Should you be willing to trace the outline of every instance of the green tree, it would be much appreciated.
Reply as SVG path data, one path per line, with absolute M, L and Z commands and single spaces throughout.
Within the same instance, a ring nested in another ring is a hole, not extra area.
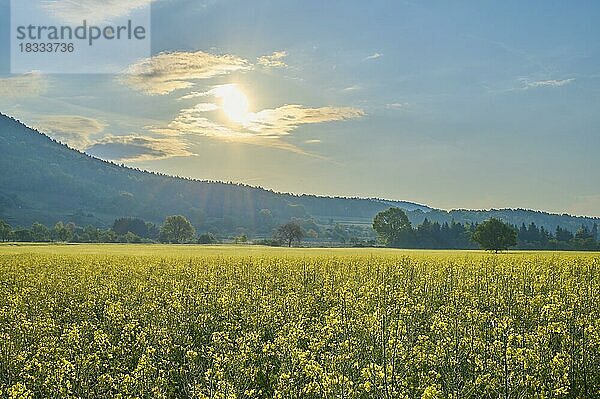
M 290 248 L 295 240 L 300 243 L 304 236 L 304 232 L 299 224 L 295 222 L 290 222 L 283 225 L 279 226 L 275 234 L 274 239 L 282 242 Z
M 517 244 L 517 233 L 514 228 L 498 219 L 492 218 L 478 225 L 471 238 L 484 249 L 494 251 L 497 253 L 502 250 L 506 250 Z
M 127 243 L 141 243 L 143 239 L 134 233 L 129 231 L 124 235 L 122 237 L 123 241 Z
M 234 238 L 234 243 L 237 244 L 244 244 L 248 242 L 248 238 L 246 234 L 243 234 Z
M 217 243 L 217 239 L 215 237 L 212 233 L 208 232 L 203 234 L 198 237 L 198 244 L 213 244 Z
M 582 240 L 593 239 L 593 234 L 591 233 L 590 232 L 586 226 L 582 225 L 577 231 L 574 237 L 576 239 Z
M 414 231 L 412 229 L 411 224 L 406 214 L 402 209 L 396 208 L 389 208 L 388 210 L 378 213 L 375 217 L 373 223 L 373 228 L 377 234 L 381 242 L 386 246 L 397 247 L 405 245 L 410 245 Z
M 83 230 L 80 236 L 80 240 L 87 243 L 92 243 L 101 242 L 100 238 L 101 230 L 96 227 L 91 225 L 87 225 Z
M 3 220 L 0 220 L 0 241 L 5 242 L 5 241 L 9 241 L 11 237 L 12 229 L 10 225 Z
M 51 237 L 51 233 L 49 228 L 44 225 L 37 222 L 33 222 L 31 229 L 31 233 L 33 241 L 38 242 L 45 242 L 50 241 Z
M 194 238 L 195 234 L 195 230 L 189 220 L 183 216 L 179 215 L 175 215 L 167 217 L 160 231 L 160 241 L 168 243 L 190 243 Z
M 13 241 L 18 242 L 32 242 L 33 240 L 32 233 L 30 229 L 22 228 L 21 229 L 17 229 L 12 232 L 12 237 Z
M 316 240 L 319 236 L 318 232 L 314 229 L 312 228 L 308 230 L 306 234 L 310 239 Z
M 112 229 L 119 235 L 125 235 L 129 232 L 133 233 L 140 237 L 148 237 L 148 226 L 146 222 L 142 219 L 129 217 L 124 217 L 126 218 L 121 218 L 114 221 Z
M 327 229 L 327 235 L 330 240 L 334 242 L 338 242 L 343 244 L 350 240 L 350 235 L 348 231 L 347 227 L 340 224 L 335 224 L 334 228 Z
M 97 242 L 108 243 L 114 243 L 118 241 L 118 235 L 111 229 L 107 230 L 99 230 L 98 235 Z
M 59 222 L 54 226 L 52 234 L 55 240 L 62 242 L 67 242 L 72 241 L 73 237 L 74 226 L 71 222 L 65 225 L 63 222 Z
M 561 226 L 557 226 L 555 233 L 555 237 L 557 241 L 562 241 L 567 242 L 573 239 L 574 238 L 573 234 L 569 231 L 560 227 Z

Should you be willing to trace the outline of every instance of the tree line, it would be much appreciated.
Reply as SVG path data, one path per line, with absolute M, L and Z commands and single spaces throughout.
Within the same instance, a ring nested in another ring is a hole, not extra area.
M 455 222 L 447 223 L 431 222 L 426 218 L 421 225 L 413 227 L 405 212 L 398 208 L 391 208 L 376 215 L 373 224 L 373 228 L 376 232 L 381 243 L 387 246 L 392 247 L 422 249 L 474 249 L 480 246 L 477 239 L 481 232 L 480 226 L 491 227 L 486 222 L 480 223 L 464 224 Z M 534 222 L 527 225 L 523 223 L 520 227 L 508 224 L 502 222 L 514 235 L 514 244 L 511 239 L 511 247 L 528 250 L 575 250 L 596 251 L 600 249 L 598 225 L 594 224 L 592 230 L 583 225 L 574 233 L 558 226 L 553 233 L 542 227 L 538 227 Z M 498 223 L 491 226 L 499 230 L 493 234 L 513 235 L 505 229 L 501 231 Z M 493 218 L 489 220 L 499 220 Z
M 138 218 L 127 217 L 117 219 L 109 229 L 103 229 L 93 226 L 79 227 L 72 223 L 58 222 L 51 228 L 37 222 L 32 224 L 31 228 L 19 228 L 13 229 L 6 221 L 0 220 L 0 242 L 43 242 L 88 243 L 153 243 L 157 242 L 173 244 L 215 244 L 220 241 L 210 232 L 197 235 L 194 227 L 188 219 L 180 215 L 174 215 L 166 218 L 164 222 L 160 227 Z M 306 233 L 298 223 L 290 222 L 280 226 L 274 230 L 272 238 L 260 242 L 264 244 L 290 247 L 295 243 L 299 243 Z M 248 238 L 244 233 L 234 238 L 234 242 L 242 244 L 248 242 Z
M 175 243 L 191 243 L 200 240 L 212 242 L 217 242 L 214 237 L 196 236 L 195 229 L 184 216 L 168 216 L 161 227 L 138 218 L 121 218 L 116 220 L 111 228 L 104 229 L 89 225 L 85 227 L 77 226 L 73 223 L 58 222 L 51 228 L 36 222 L 29 228 L 13 228 L 4 221 L 0 220 L 0 241 L 31 242 L 63 242 L 86 243 L 150 243 L 154 242 Z
M 270 238 L 257 241 L 255 243 L 279 246 L 291 246 L 299 243 L 305 238 L 317 246 L 319 242 L 332 244 L 336 242 L 348 246 L 372 246 L 383 245 L 391 247 L 423 249 L 475 249 L 480 247 L 476 236 L 484 237 L 477 231 L 483 226 L 490 227 L 487 223 L 431 222 L 427 218 L 419 225 L 413 227 L 405 212 L 397 207 L 378 213 L 373 222 L 373 230 L 379 241 L 364 236 L 362 230 L 354 230 L 349 226 L 336 225 L 321 234 L 316 231 L 320 229 L 311 221 L 296 219 L 282 225 L 272 227 L 272 234 Z M 163 224 L 159 226 L 134 217 L 126 217 L 115 220 L 111 228 L 104 229 L 92 226 L 81 227 L 74 224 L 59 222 L 51 228 L 36 222 L 29 228 L 13 228 L 0 219 L 0 241 L 35 242 L 114 243 L 153 243 L 157 242 L 179 244 L 195 243 L 202 244 L 214 244 L 219 242 L 215 235 L 209 232 L 198 234 L 190 221 L 185 216 L 175 215 L 166 218 Z M 552 232 L 533 224 L 517 226 L 501 223 L 509 228 L 502 233 L 505 237 L 514 233 L 514 243 L 511 237 L 509 247 L 528 250 L 600 250 L 598 224 L 589 229 L 583 225 L 574 233 L 559 226 Z M 247 243 L 249 239 L 245 232 L 241 232 L 232 240 L 236 243 Z M 502 231 L 500 225 L 490 225 Z M 500 234 L 494 231 L 492 238 Z

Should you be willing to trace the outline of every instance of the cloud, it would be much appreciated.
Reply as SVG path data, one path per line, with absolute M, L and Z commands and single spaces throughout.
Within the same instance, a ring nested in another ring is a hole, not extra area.
M 149 5 L 156 0 L 128 0 L 126 1 L 120 0 L 46 0 L 44 4 L 45 9 L 58 18 L 66 22 L 76 24 L 81 24 L 83 20 L 93 23 L 102 23 L 113 20 L 116 18 L 127 16 L 136 10 Z
M 39 118 L 33 122 L 33 126 L 42 132 L 47 134 L 55 139 L 67 144 L 72 147 L 78 149 L 83 150 L 93 142 L 91 137 L 104 131 L 107 125 L 103 122 L 96 119 L 73 115 L 47 115 Z
M 150 95 L 162 95 L 170 93 L 176 90 L 192 87 L 195 80 L 207 79 L 222 75 L 226 75 L 236 71 L 245 71 L 252 68 L 248 61 L 233 55 L 217 55 L 199 51 L 195 52 L 182 52 L 162 53 L 152 57 L 144 59 L 132 65 L 125 71 L 126 75 L 121 78 L 123 82 L 135 89 Z
M 258 64 L 263 67 L 268 68 L 286 68 L 288 65 L 282 60 L 288 56 L 288 54 L 286 51 L 278 51 L 269 55 L 263 56 L 258 58 Z
M 339 121 L 357 118 L 364 116 L 364 112 L 362 110 L 350 107 L 335 107 L 305 108 L 300 105 L 287 105 L 273 109 L 266 109 L 256 113 L 250 113 L 246 126 L 247 130 L 260 135 L 273 135 L 282 136 L 288 134 L 302 125 Z
M 526 91 L 532 89 L 541 89 L 546 88 L 548 89 L 559 88 L 570 84 L 576 80 L 575 78 L 571 78 L 559 80 L 558 79 L 540 80 L 533 80 L 528 77 L 523 77 L 516 79 L 517 83 L 511 81 L 510 87 L 506 88 L 493 89 L 486 85 L 483 86 L 491 93 L 506 93 L 521 92 Z
M 213 103 L 200 103 L 195 106 L 195 107 L 198 111 L 203 112 L 210 112 L 218 110 L 222 108 L 217 105 Z
M 213 121 L 201 116 L 193 111 L 193 109 L 189 109 L 181 112 L 174 121 L 171 122 L 166 129 L 155 129 L 154 131 L 161 134 L 177 136 L 186 135 L 194 135 L 201 136 L 225 142 L 247 144 L 280 149 L 304 155 L 311 155 L 294 145 L 281 140 L 278 136 L 264 136 L 256 135 L 240 129 L 236 129 Z
M 404 108 L 409 104 L 403 103 L 389 103 L 391 104 L 386 104 L 386 108 L 389 109 L 400 109 Z
M 32 72 L 26 74 L 11 76 L 7 78 L 0 78 L 0 97 L 9 98 L 19 98 L 36 97 L 45 94 L 49 87 L 49 82 L 40 72 Z
M 359 85 L 354 85 L 347 87 L 341 90 L 344 92 L 351 92 L 359 90 L 360 90 L 363 88 Z
M 311 140 L 306 140 L 305 143 L 308 144 L 318 144 L 322 143 L 322 140 L 318 139 L 309 139 Z
M 184 100 L 193 99 L 198 97 L 202 97 L 207 96 L 207 92 L 199 92 L 193 91 L 188 94 L 181 97 L 180 96 L 180 100 Z
M 520 79 L 525 89 L 534 88 L 540 88 L 544 87 L 551 88 L 561 87 L 569 84 L 576 80 L 574 77 L 569 79 L 559 80 L 550 80 L 534 81 L 530 81 L 527 79 Z
M 282 149 L 298 153 L 307 154 L 306 152 L 291 144 L 284 142 L 281 138 L 290 134 L 302 125 L 348 120 L 365 116 L 362 110 L 350 107 L 334 107 L 306 108 L 300 105 L 287 105 L 272 109 L 266 109 L 256 113 L 249 113 L 244 123 L 220 123 L 209 119 L 205 116 L 204 105 L 181 110 L 174 120 L 164 129 L 154 129 L 155 133 L 175 135 L 184 135 L 189 134 L 202 136 L 224 141 L 251 144 Z
M 32 124 L 35 128 L 72 147 L 86 152 L 91 155 L 108 160 L 133 162 L 162 159 L 181 156 L 195 155 L 189 151 L 187 143 L 177 137 L 150 137 L 134 134 L 121 136 L 113 135 L 102 135 L 108 125 L 101 120 L 75 115 L 47 115 L 38 118 Z
M 200 97 L 208 97 L 221 98 L 232 90 L 238 89 L 236 84 L 224 84 L 220 85 L 213 86 L 210 90 L 202 92 L 198 92 L 194 91 L 184 96 L 180 97 L 180 100 L 185 100 L 192 99 Z
M 383 56 L 383 54 L 377 52 L 373 54 L 369 56 L 368 56 L 364 59 L 365 61 L 368 60 L 372 60 L 377 59 Z
M 163 159 L 175 157 L 183 157 L 196 155 L 189 151 L 186 143 L 174 137 L 164 137 L 160 138 L 146 137 L 138 135 L 128 135 L 126 136 L 109 136 L 98 141 L 89 147 L 86 152 L 91 155 L 96 156 L 100 158 L 109 160 L 134 162 Z

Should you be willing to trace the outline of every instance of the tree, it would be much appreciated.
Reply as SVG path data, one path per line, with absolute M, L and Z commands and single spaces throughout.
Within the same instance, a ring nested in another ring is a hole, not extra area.
M 573 234 L 569 231 L 560 227 L 561 226 L 557 226 L 555 234 L 555 237 L 557 241 L 562 241 L 567 242 L 573 239 L 574 238 Z
M 331 240 L 335 242 L 339 242 L 345 244 L 350 238 L 349 233 L 347 227 L 340 224 L 335 224 L 334 228 L 331 228 L 327 229 L 327 235 L 330 239 Z
M 122 237 L 123 241 L 127 243 L 140 243 L 142 242 L 142 238 L 130 231 L 123 235 Z
M 473 241 L 479 244 L 483 249 L 495 251 L 497 253 L 502 250 L 506 250 L 511 247 L 517 245 L 517 232 L 512 227 L 498 219 L 492 218 L 478 225 L 472 236 Z
M 581 240 L 593 239 L 593 234 L 591 233 L 590 232 L 586 226 L 582 225 L 577 231 L 574 237 L 575 238 Z
M 109 229 L 110 230 L 103 230 L 99 232 L 98 237 L 98 242 L 109 243 L 113 243 L 117 242 L 118 238 L 118 236 L 113 230 Z
M 411 224 L 405 212 L 398 208 L 389 208 L 388 210 L 378 213 L 375 217 L 373 223 L 373 228 L 382 242 L 388 246 L 396 247 L 409 244 L 414 233 L 412 229 Z
M 234 238 L 234 243 L 237 244 L 244 244 L 248 242 L 248 238 L 246 234 L 241 234 L 241 235 Z
M 50 230 L 45 225 L 35 222 L 32 225 L 31 229 L 31 233 L 33 241 L 38 242 L 45 242 L 50 241 L 51 235 Z
M 306 234 L 309 238 L 314 240 L 318 238 L 319 236 L 318 232 L 314 229 L 313 230 L 312 228 L 308 230 Z
M 283 225 L 279 226 L 275 234 L 275 240 L 281 241 L 285 243 L 289 247 L 291 247 L 294 241 L 300 242 L 304 236 L 304 232 L 298 223 L 294 222 L 290 222 Z
M 551 238 L 552 238 L 550 233 L 542 226 L 540 228 L 540 245 L 542 248 L 546 248 Z
M 147 223 L 143 220 L 138 218 L 124 217 L 126 218 L 121 218 L 114 221 L 112 229 L 119 235 L 125 235 L 129 232 L 133 233 L 140 237 L 148 237 L 148 227 Z
M 87 243 L 91 243 L 102 242 L 100 238 L 101 232 L 97 227 L 91 225 L 87 225 L 83 230 L 80 236 L 80 240 Z
M 195 229 L 185 216 L 177 215 L 167 217 L 160 231 L 160 241 L 168 243 L 187 243 L 193 241 L 195 234 Z
M 17 229 L 12 232 L 12 237 L 13 241 L 18 242 L 31 242 L 33 241 L 33 237 L 30 229 L 22 228 L 21 229 Z
M 10 237 L 11 237 L 12 229 L 10 225 L 4 221 L 0 219 L 0 241 L 2 242 L 9 241 Z
M 66 224 L 66 225 L 62 222 L 58 222 L 54 227 L 52 234 L 55 239 L 60 242 L 70 242 L 73 238 L 74 224 L 70 223 Z
M 212 233 L 208 232 L 203 234 L 198 237 L 198 244 L 213 244 L 217 243 L 217 239 L 215 237 Z

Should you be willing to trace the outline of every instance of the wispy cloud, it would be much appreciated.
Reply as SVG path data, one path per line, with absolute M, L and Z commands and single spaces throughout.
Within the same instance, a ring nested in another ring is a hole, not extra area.
M 282 149 L 298 153 L 306 154 L 306 152 L 297 147 L 280 139 L 290 134 L 301 126 L 309 124 L 316 124 L 354 119 L 364 116 L 364 110 L 348 107 L 334 107 L 306 108 L 300 105 L 286 105 L 272 109 L 266 109 L 256 113 L 249 113 L 247 119 L 243 124 L 235 123 L 220 123 L 207 118 L 202 106 L 183 109 L 175 119 L 170 123 L 166 129 L 156 129 L 155 132 L 163 134 L 180 135 L 193 134 L 224 141 L 251 144 Z
M 201 136 L 225 142 L 248 144 L 279 149 L 305 155 L 311 155 L 297 146 L 288 143 L 282 140 L 277 136 L 266 136 L 256 135 L 243 130 L 238 129 L 218 123 L 195 113 L 193 109 L 188 109 L 181 112 L 174 121 L 171 122 L 166 129 L 153 129 L 156 133 L 178 137 L 185 135 L 194 135 Z
M 193 99 L 199 97 L 203 97 L 207 95 L 206 92 L 199 92 L 193 91 L 179 98 L 181 100 L 186 100 Z
M 198 111 L 203 112 L 210 112 L 215 111 L 221 109 L 221 107 L 216 104 L 212 103 L 200 103 L 195 106 L 195 107 Z
M 318 144 L 322 143 L 322 140 L 318 139 L 309 139 L 311 140 L 306 140 L 305 143 L 308 144 Z
M 370 60 L 378 59 L 379 58 L 383 56 L 383 54 L 377 52 L 364 58 L 365 61 Z
M 569 84 L 576 80 L 574 77 L 569 79 L 559 80 L 550 80 L 530 81 L 526 79 L 521 79 L 521 81 L 524 85 L 525 88 L 538 88 L 547 87 L 552 88 L 561 87 Z
M 247 60 L 233 55 L 217 55 L 199 51 L 197 52 L 182 52 L 162 53 L 132 65 L 125 71 L 126 75 L 121 78 L 123 82 L 135 89 L 150 95 L 163 95 L 178 90 L 192 87 L 196 80 L 207 79 L 222 75 L 226 75 L 236 71 L 245 71 L 252 68 Z
M 102 121 L 96 119 L 74 115 L 46 115 L 38 118 L 31 124 L 40 131 L 76 149 L 83 150 L 93 143 L 92 137 L 104 131 L 107 125 Z
M 342 89 L 343 92 L 352 92 L 357 91 L 362 89 L 362 87 L 360 85 L 356 84 Z
M 285 105 L 274 109 L 265 109 L 255 113 L 250 112 L 243 118 L 243 122 L 233 123 L 233 133 L 228 131 L 225 135 L 229 137 L 241 137 L 235 133 L 240 132 L 257 136 L 267 136 L 280 137 L 288 134 L 302 125 L 340 121 L 365 116 L 362 110 L 350 107 L 331 107 L 307 108 L 301 105 Z M 193 92 L 180 99 L 191 99 L 199 97 L 213 97 L 217 99 L 225 97 L 232 91 L 238 91 L 235 84 L 228 84 L 224 85 L 218 85 L 205 92 Z M 196 119 L 197 115 L 217 110 L 221 107 L 211 102 L 202 102 L 191 108 L 183 110 L 180 116 L 185 115 L 187 119 Z M 202 121 L 202 127 L 206 129 L 206 121 Z M 213 130 L 223 132 L 223 129 L 216 129 L 212 126 Z
M 47 78 L 38 72 L 33 72 L 25 74 L 4 78 L 0 78 L 0 97 L 11 98 L 19 98 L 34 97 L 42 95 L 46 93 L 49 87 L 49 82 Z
M 267 68 L 284 68 L 288 66 L 283 60 L 289 55 L 286 51 L 278 51 L 269 55 L 263 56 L 258 58 L 258 65 Z
M 558 88 L 566 86 L 574 82 L 577 78 L 559 79 L 549 79 L 543 80 L 537 79 L 533 79 L 529 77 L 522 77 L 515 80 L 509 82 L 509 88 L 502 88 L 494 89 L 487 84 L 483 84 L 483 86 L 489 93 L 498 94 L 505 93 L 520 92 L 535 89 L 541 89 L 545 88 L 550 89 Z
M 128 16 L 133 11 L 146 6 L 156 0 L 76 0 L 46 0 L 43 5 L 50 13 L 64 21 L 70 23 L 80 23 L 84 20 L 95 23 L 103 23 L 121 17 Z
M 110 160 L 135 162 L 164 159 L 175 157 L 184 157 L 196 155 L 189 151 L 188 146 L 184 141 L 180 140 L 176 137 L 165 137 L 157 138 L 138 135 L 128 135 L 124 136 L 108 136 L 98 141 L 87 149 L 88 153 L 103 159 Z
M 271 135 L 282 136 L 288 134 L 302 125 L 309 124 L 316 124 L 328 122 L 340 121 L 357 118 L 364 116 L 364 111 L 356 108 L 348 107 L 334 107 L 306 108 L 301 105 L 286 105 L 273 109 L 266 109 L 256 113 L 249 113 L 248 123 L 244 127 L 249 131 L 255 134 L 262 135 Z
M 406 103 L 388 103 L 390 104 L 386 104 L 386 108 L 392 110 L 396 110 L 405 108 L 408 104 Z
M 196 98 L 201 97 L 208 97 L 221 98 L 232 90 L 235 90 L 237 86 L 236 84 L 225 84 L 221 85 L 215 85 L 209 90 L 202 92 L 198 92 L 194 91 L 184 96 L 180 97 L 180 100 L 187 100 Z

